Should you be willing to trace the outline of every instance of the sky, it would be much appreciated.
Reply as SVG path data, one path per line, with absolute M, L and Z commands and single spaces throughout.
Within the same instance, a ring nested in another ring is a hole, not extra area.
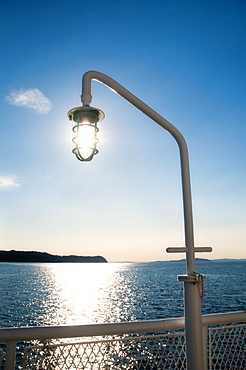
M 0 0 L 1 70 L 0 97 L 1 122 L 0 141 L 0 250 L 34 250 L 63 255 L 102 255 L 110 262 L 131 261 L 142 262 L 185 258 L 182 254 L 166 254 L 166 246 L 184 246 L 183 213 L 179 155 L 177 145 L 171 135 L 111 90 L 96 81 L 92 83 L 93 106 L 105 111 L 105 120 L 99 123 L 99 152 L 91 162 L 81 163 L 72 153 L 72 125 L 67 118 L 67 111 L 80 105 L 81 77 L 87 70 L 96 70 L 112 77 L 177 127 L 185 138 L 189 149 L 193 205 L 195 240 L 197 246 L 213 246 L 213 253 L 196 254 L 201 258 L 246 258 L 246 148 L 245 144 L 246 128 L 246 0 L 194 0 L 112 1 L 106 0 L 34 1 Z

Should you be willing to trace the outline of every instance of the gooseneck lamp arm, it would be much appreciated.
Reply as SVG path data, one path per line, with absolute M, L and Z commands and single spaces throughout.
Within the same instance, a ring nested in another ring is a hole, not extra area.
M 194 244 L 193 225 L 191 193 L 190 177 L 188 153 L 187 145 L 184 138 L 180 132 L 169 122 L 125 88 L 107 75 L 94 71 L 89 71 L 84 74 L 82 81 L 82 92 L 81 99 L 83 106 L 89 106 L 92 100 L 91 89 L 91 81 L 96 80 L 104 84 L 121 96 L 166 130 L 173 136 L 177 143 L 180 151 L 181 168 L 183 195 L 183 203 L 185 218 L 184 216 L 185 226 L 185 243 L 187 248 L 189 249 L 187 253 L 187 274 L 195 274 Z
M 96 80 L 109 87 L 142 112 L 171 134 L 177 142 L 179 148 L 181 167 L 181 172 L 183 199 L 184 225 L 185 238 L 186 268 L 187 275 L 184 280 L 185 308 L 186 336 L 187 358 L 187 368 L 190 370 L 201 370 L 205 369 L 203 353 L 202 324 L 200 289 L 200 281 L 197 277 L 195 265 L 195 254 L 193 228 L 192 206 L 190 177 L 188 153 L 188 149 L 184 138 L 180 132 L 169 122 L 117 82 L 105 74 L 95 71 L 89 71 L 84 74 L 82 81 L 82 91 L 81 100 L 84 107 L 89 107 L 92 99 L 91 90 L 91 81 Z

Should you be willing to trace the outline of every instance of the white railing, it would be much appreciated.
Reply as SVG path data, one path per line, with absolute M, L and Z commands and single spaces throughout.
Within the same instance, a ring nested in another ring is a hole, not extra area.
M 241 324 L 239 325 L 233 325 L 211 328 L 209 328 L 209 369 L 214 370 L 212 369 L 227 368 L 227 364 L 229 364 L 231 369 L 246 369 L 246 324 Z
M 96 369 L 152 369 L 171 368 L 175 367 L 182 370 L 186 370 L 185 345 L 185 340 L 184 333 L 179 334 L 175 333 L 170 334 L 138 336 L 123 338 L 95 340 L 59 344 L 31 346 L 25 349 L 24 358 L 23 369 L 27 370 L 42 369 L 60 369 L 64 370 L 77 369 L 95 370 Z
M 184 318 L 175 318 L 171 319 L 131 322 L 69 326 L 8 328 L 0 329 L 0 342 L 6 344 L 6 350 L 4 355 L 2 369 L 9 370 L 14 370 L 17 365 L 19 369 L 33 370 L 42 369 L 70 370 L 75 369 L 137 369 L 169 369 L 174 368 L 182 370 L 186 370 L 185 345 Z M 209 370 L 218 369 L 246 369 L 246 350 L 245 346 L 246 338 L 246 311 L 207 315 L 203 316 L 203 321 L 204 348 L 206 355 L 204 359 L 206 366 Z M 16 350 L 17 344 L 21 353 Z M 76 341 L 70 342 L 75 337 Z

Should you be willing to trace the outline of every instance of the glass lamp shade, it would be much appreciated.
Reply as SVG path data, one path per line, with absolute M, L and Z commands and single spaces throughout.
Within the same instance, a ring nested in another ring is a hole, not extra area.
M 75 147 L 72 151 L 80 161 L 90 161 L 93 159 L 94 155 L 98 153 L 97 144 L 98 143 L 97 134 L 99 130 L 97 126 L 97 123 L 104 118 L 104 113 L 95 108 L 87 107 L 82 107 L 78 108 L 75 108 L 69 111 L 68 114 L 69 119 L 76 123 L 73 129 L 75 136 L 73 140 Z

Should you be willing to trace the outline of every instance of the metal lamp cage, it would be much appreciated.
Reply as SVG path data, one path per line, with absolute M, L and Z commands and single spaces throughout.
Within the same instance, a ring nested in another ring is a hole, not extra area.
M 82 106 L 84 107 L 80 107 L 71 109 L 68 113 L 68 119 L 76 123 L 72 129 L 75 134 L 75 136 L 72 140 L 75 145 L 75 147 L 72 151 L 76 156 L 78 160 L 83 161 L 91 161 L 94 155 L 98 154 L 97 144 L 99 140 L 96 136 L 99 130 L 97 123 L 105 117 L 104 113 L 96 108 Z M 81 145 L 79 138 L 79 136 L 84 128 L 92 129 L 90 134 L 91 138 L 88 146 L 86 145 Z M 83 154 L 84 150 L 87 150 L 87 155 Z

